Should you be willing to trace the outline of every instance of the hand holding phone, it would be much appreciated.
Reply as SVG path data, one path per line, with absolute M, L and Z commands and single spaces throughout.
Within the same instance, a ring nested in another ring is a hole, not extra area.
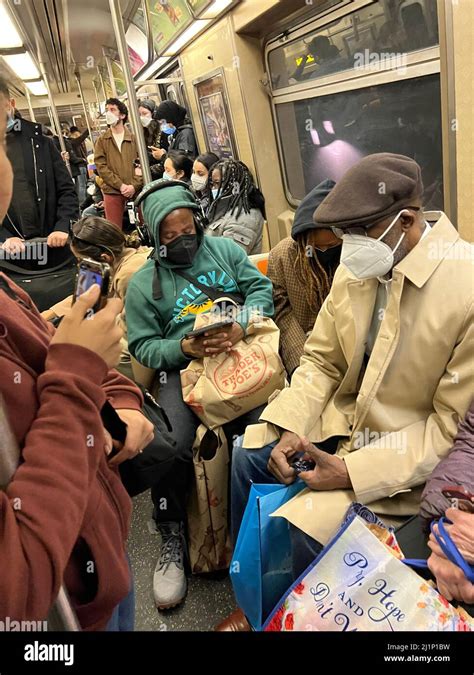
M 92 309 L 93 313 L 100 311 L 106 305 L 109 291 L 111 276 L 111 267 L 106 263 L 102 263 L 89 259 L 83 259 L 78 266 L 78 273 L 76 279 L 76 284 L 73 299 L 73 305 L 79 297 L 90 289 L 96 283 L 100 288 L 100 295 L 98 300 Z
M 70 311 L 63 319 L 52 339 L 50 344 L 66 344 L 80 346 L 93 352 L 103 359 L 109 368 L 113 368 L 118 364 L 122 351 L 121 339 L 123 335 L 123 331 L 117 323 L 117 317 L 123 307 L 122 300 L 115 298 L 109 300 L 106 307 L 93 316 L 91 321 L 90 310 L 98 304 L 100 297 L 100 287 L 95 285 L 80 296 Z
M 185 338 L 188 339 L 199 338 L 204 336 L 208 333 L 213 333 L 221 329 L 227 328 L 235 322 L 231 319 L 227 319 L 220 322 L 210 324 L 206 326 L 189 332 L 185 334 Z

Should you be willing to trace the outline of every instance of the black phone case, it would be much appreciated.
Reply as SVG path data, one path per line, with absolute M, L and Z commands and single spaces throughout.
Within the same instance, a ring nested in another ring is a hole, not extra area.
M 110 403 L 107 400 L 101 410 L 101 416 L 104 427 L 110 434 L 113 440 L 118 441 L 124 445 L 127 434 L 127 426 L 121 419 Z M 113 448 L 112 452 L 108 457 L 109 459 L 118 453 L 118 449 Z

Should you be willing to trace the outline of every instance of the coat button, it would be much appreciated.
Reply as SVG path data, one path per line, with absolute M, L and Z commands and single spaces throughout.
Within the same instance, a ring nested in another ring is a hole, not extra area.
M 43 169 L 40 169 L 39 172 L 42 173 L 43 173 Z
M 38 198 L 38 202 L 41 202 L 41 198 Z
M 37 144 L 36 147 L 37 148 L 41 147 Z

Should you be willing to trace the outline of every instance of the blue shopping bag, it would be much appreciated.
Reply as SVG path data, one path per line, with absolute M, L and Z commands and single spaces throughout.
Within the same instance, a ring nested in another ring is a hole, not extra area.
M 255 630 L 260 630 L 265 619 L 274 607 L 276 602 L 293 581 L 292 571 L 291 547 L 288 521 L 280 517 L 269 517 L 273 513 L 306 487 L 303 481 L 299 480 L 289 486 L 270 484 L 253 484 L 251 490 L 237 540 L 230 568 L 230 575 L 238 605 L 242 610 Z

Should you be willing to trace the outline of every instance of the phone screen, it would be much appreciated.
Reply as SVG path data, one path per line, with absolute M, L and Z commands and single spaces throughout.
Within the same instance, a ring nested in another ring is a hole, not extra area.
M 76 297 L 78 297 L 84 293 L 95 284 L 97 284 L 102 287 L 103 278 L 100 272 L 87 269 L 79 266 L 79 271 L 77 284 L 76 289 Z

